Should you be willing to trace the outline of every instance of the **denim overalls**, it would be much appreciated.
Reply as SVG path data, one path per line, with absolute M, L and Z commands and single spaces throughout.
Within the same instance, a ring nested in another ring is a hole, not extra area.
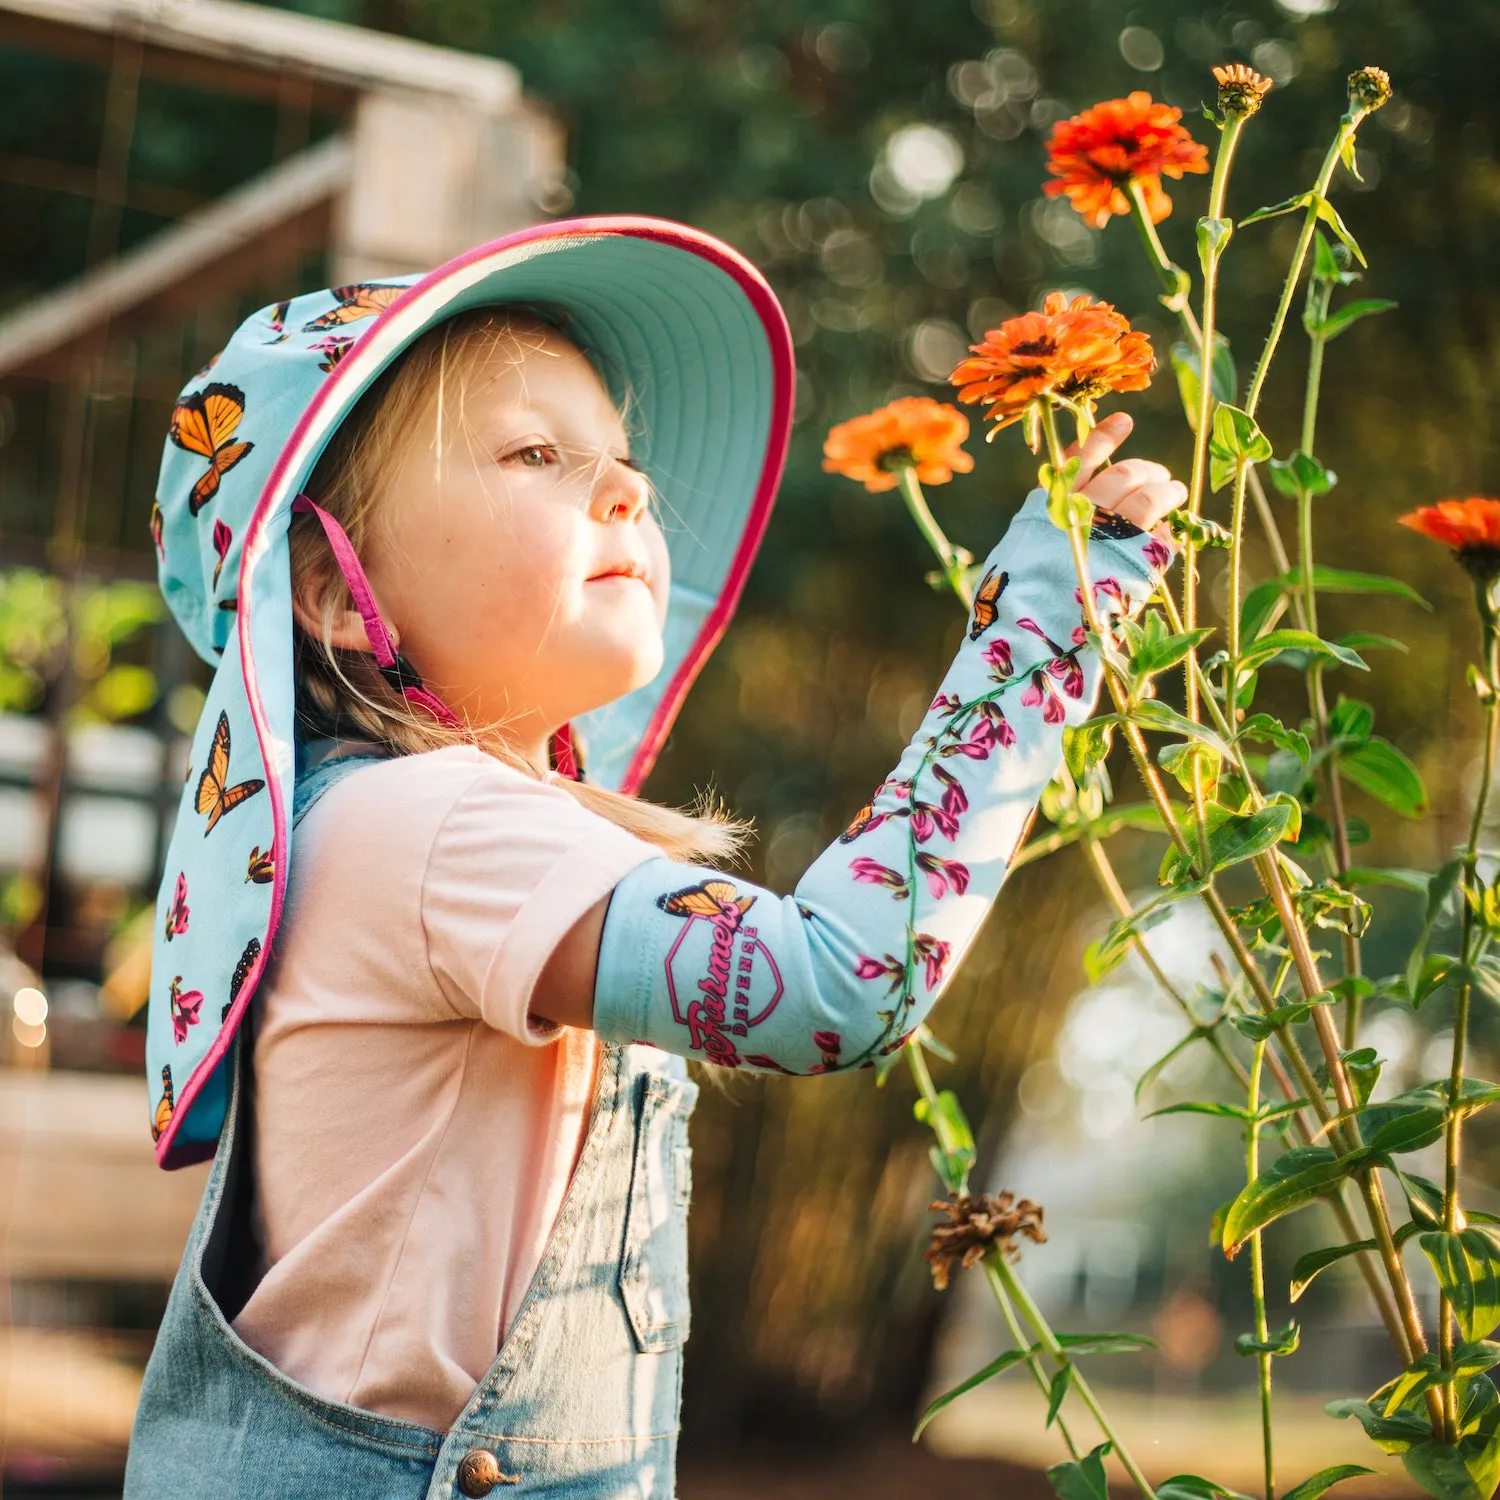
M 447 1434 L 322 1399 L 287 1378 L 237 1337 L 230 1324 L 252 1289 L 250 1071 L 237 1042 L 229 1113 L 144 1380 L 126 1473 L 125 1500 L 446 1500 L 453 1496 L 542 1495 L 580 1500 L 669 1500 L 673 1495 L 683 1347 L 689 1323 L 685 1228 L 692 1181 L 686 1123 L 698 1093 L 681 1060 L 648 1047 L 604 1045 L 585 1144 L 533 1281 L 492 1367 Z M 351 755 L 323 762 L 297 781 L 294 823 L 331 784 L 372 757 Z M 378 1128 L 378 1094 L 372 1092 L 372 1128 Z M 471 1186 L 477 1203 L 486 1188 L 479 1180 Z

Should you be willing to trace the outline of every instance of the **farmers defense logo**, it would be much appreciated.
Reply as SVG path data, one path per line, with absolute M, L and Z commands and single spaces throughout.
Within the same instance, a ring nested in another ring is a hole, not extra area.
M 757 897 L 740 895 L 731 881 L 716 879 L 657 898 L 657 905 L 670 915 L 687 919 L 665 958 L 665 975 L 675 1020 L 688 1029 L 691 1047 L 704 1053 L 705 1059 L 726 1067 L 739 1067 L 741 1060 L 734 1038 L 744 1038 L 773 1012 L 783 993 L 783 979 L 770 951 L 759 938 L 757 929 L 742 921 Z

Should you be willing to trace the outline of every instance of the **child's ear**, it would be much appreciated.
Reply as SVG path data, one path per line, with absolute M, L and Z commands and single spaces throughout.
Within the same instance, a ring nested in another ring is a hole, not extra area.
M 295 621 L 312 640 L 322 641 L 324 628 L 321 595 L 330 582 L 324 574 L 304 580 L 303 588 L 293 587 L 292 606 Z M 334 648 L 373 654 L 363 620 L 356 609 L 346 608 L 334 617 L 328 640 Z M 394 648 L 398 646 L 399 634 L 392 626 L 386 625 Z

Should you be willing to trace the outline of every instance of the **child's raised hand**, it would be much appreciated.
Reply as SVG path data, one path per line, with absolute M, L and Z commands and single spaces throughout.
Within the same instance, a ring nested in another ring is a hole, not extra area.
M 1133 430 L 1133 420 L 1127 413 L 1113 413 L 1097 425 L 1080 446 L 1074 443 L 1067 451 L 1068 457 L 1081 453 L 1082 466 L 1074 489 L 1088 497 L 1096 507 L 1117 513 L 1145 531 L 1154 530 L 1169 512 L 1181 506 L 1189 498 L 1186 486 L 1173 478 L 1165 466 L 1149 460 L 1128 458 L 1101 470 L 1102 466 Z

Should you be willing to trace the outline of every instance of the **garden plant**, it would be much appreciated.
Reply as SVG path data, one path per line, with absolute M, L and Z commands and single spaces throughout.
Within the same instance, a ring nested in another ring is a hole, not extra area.
M 1046 186 L 1099 230 L 1116 217 L 1133 219 L 1182 335 L 1169 354 L 1193 440 L 1188 502 L 1171 520 L 1184 566 L 1137 619 L 1105 618 L 1089 568 L 1087 535 L 1107 523 L 1073 487 L 1100 399 L 1145 388 L 1159 356 L 1110 304 L 1062 294 L 988 332 L 951 375 L 959 403 L 979 405 L 990 438 L 1013 426 L 1040 460 L 1037 478 L 1077 565 L 1083 622 L 1072 643 L 1047 642 L 1028 691 L 1081 693 L 1080 652 L 1102 660 L 1106 710 L 1064 736 L 1065 762 L 1040 804 L 1048 823 L 1012 861 L 1018 864 L 1078 844 L 1117 918 L 1086 953 L 1095 980 L 1133 952 L 1182 1012 L 1183 1038 L 1141 1083 L 1189 1048 L 1210 1048 L 1224 1085 L 1222 1097 L 1168 1106 L 1221 1132 L 1227 1119 L 1243 1131 L 1244 1188 L 1215 1215 L 1212 1238 L 1248 1275 L 1255 1327 L 1236 1341 L 1258 1373 L 1265 1500 L 1310 1500 L 1369 1468 L 1337 1463 L 1278 1491 L 1271 1398 L 1274 1363 L 1298 1351 L 1299 1325 L 1268 1326 L 1263 1238 L 1285 1217 L 1322 1205 L 1331 1235 L 1293 1267 L 1290 1300 L 1335 1262 L 1353 1260 L 1391 1345 L 1380 1387 L 1330 1403 L 1439 1500 L 1488 1500 L 1500 1481 L 1500 1400 L 1490 1373 L 1500 1362 L 1500 1221 L 1466 1205 L 1463 1151 L 1465 1121 L 1500 1100 L 1500 1085 L 1466 1074 L 1471 1009 L 1500 999 L 1500 882 L 1483 842 L 1500 710 L 1500 499 L 1445 499 L 1400 520 L 1450 550 L 1473 580 L 1478 629 L 1470 681 L 1483 718 L 1482 768 L 1463 842 L 1434 873 L 1359 865 L 1354 854 L 1370 830 L 1345 811 L 1346 783 L 1401 817 L 1426 812 L 1422 779 L 1348 685 L 1396 640 L 1367 630 L 1329 640 L 1319 632 L 1320 595 L 1348 593 L 1421 601 L 1404 581 L 1320 562 L 1315 524 L 1337 478 L 1318 456 L 1319 397 L 1326 346 L 1355 323 L 1394 304 L 1350 292 L 1366 270 L 1361 248 L 1327 195 L 1340 163 L 1357 175 L 1356 133 L 1392 92 L 1380 68 L 1357 70 L 1314 183 L 1283 201 L 1233 218 L 1228 205 L 1236 147 L 1268 100 L 1271 82 L 1239 63 L 1215 69 L 1214 151 L 1195 141 L 1176 110 L 1141 92 L 1097 105 L 1053 127 Z M 1063 1500 L 1106 1500 L 1104 1457 L 1111 1450 L 1146 1500 L 1205 1500 L 1232 1493 L 1208 1476 L 1180 1475 L 1153 1486 L 1078 1365 L 1083 1356 L 1147 1346 L 1136 1334 L 1054 1334 L 1013 1264 L 1019 1239 L 1044 1241 L 1042 1208 L 1026 1199 L 970 1192 L 974 1138 L 956 1095 L 936 1087 L 926 1057 L 944 1050 L 924 1027 L 881 1070 L 904 1055 L 918 1086 L 917 1117 L 934 1131 L 933 1163 L 947 1195 L 927 1255 L 940 1288 L 955 1267 L 982 1267 L 1014 1345 L 927 1408 L 917 1430 L 962 1394 L 1014 1367 L 1028 1371 L 1070 1456 L 1048 1472 Z M 972 470 L 968 419 L 955 405 L 910 396 L 832 430 L 824 467 L 902 497 L 940 565 L 930 579 L 981 619 L 996 587 L 941 530 L 921 488 Z M 1220 265 L 1236 239 L 1285 214 L 1300 225 L 1267 336 L 1252 364 L 1236 358 L 1219 329 Z M 1448 1072 L 1393 1097 L 1373 1098 L 1382 1063 L 1362 1029 L 1372 1001 L 1421 1008 L 1440 996 L 1454 1011 Z M 1152 954 L 1150 933 L 1180 902 L 1201 902 L 1221 939 L 1214 980 L 1185 993 Z M 1419 934 L 1400 973 L 1366 975 L 1362 953 L 1374 913 L 1365 893 L 1381 885 L 1417 890 L 1426 902 Z M 1300 292 L 1306 383 L 1300 432 L 1274 441 L 1256 422 L 1269 371 L 1287 347 Z M 1162 178 L 1208 177 L 1194 276 L 1170 259 L 1155 227 L 1172 211 Z M 1164 841 L 1155 894 L 1132 907 L 1105 844 L 1125 828 L 1153 832 Z M 953 878 L 941 856 L 943 817 L 912 802 L 914 866 L 899 891 L 917 890 L 919 870 Z M 1284 719 L 1256 704 L 1261 677 L 1289 672 L 1305 680 L 1305 711 Z M 956 707 L 946 735 L 978 741 L 999 715 L 987 700 Z M 1117 804 L 1105 762 L 1120 742 L 1144 797 Z M 914 926 L 896 988 L 912 994 L 931 958 Z M 1090 1411 L 1106 1442 L 1083 1454 L 1068 1425 L 1075 1401 Z M 1253 515 L 1274 572 L 1246 580 L 1245 533 Z M 1205 619 L 1205 574 L 1222 567 L 1227 585 L 1223 620 Z M 1296 537 L 1284 540 L 1265 492 L 1267 482 L 1295 507 Z M 1412 1153 L 1441 1146 L 1442 1181 L 1412 1171 Z M 995 643 L 996 683 L 1012 684 L 1011 646 Z M 932 741 L 928 762 L 940 782 L 947 745 Z

